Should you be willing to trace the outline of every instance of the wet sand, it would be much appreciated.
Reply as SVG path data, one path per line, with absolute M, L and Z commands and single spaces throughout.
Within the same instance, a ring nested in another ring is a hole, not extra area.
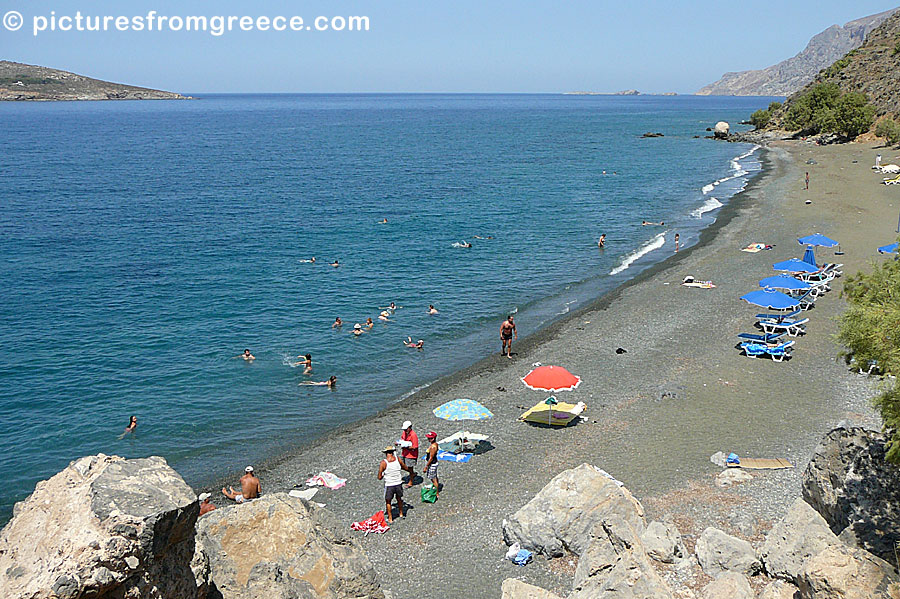
M 738 332 L 753 332 L 755 308 L 737 299 L 773 273 L 772 263 L 803 254 L 796 238 L 818 231 L 840 241 L 844 256 L 820 247 L 818 260 L 844 263 L 845 277 L 879 257 L 874 249 L 895 240 L 900 189 L 877 184 L 882 180 L 870 168 L 877 152 L 893 163 L 893 154 L 866 144 L 820 147 L 798 142 L 777 142 L 764 152 L 765 172 L 717 214 L 717 223 L 705 231 L 698 246 L 675 254 L 671 238 L 664 250 L 673 257 L 565 320 L 516 343 L 512 360 L 496 355 L 435 384 L 373 418 L 352 425 L 259 469 L 264 492 L 285 491 L 323 469 L 349 479 L 346 488 L 320 491 L 315 497 L 349 525 L 383 508 L 383 485 L 374 478 L 383 447 L 399 437 L 401 421 L 411 419 L 423 447 L 428 429 L 442 437 L 462 429 L 488 434 L 495 448 L 465 464 L 440 463 L 441 498 L 434 506 L 419 502 L 419 485 L 405 493 L 411 509 L 386 535 L 358 536 L 379 572 L 382 585 L 396 599 L 410 599 L 440 590 L 443 598 L 499 597 L 501 580 L 513 576 L 565 595 L 571 587 L 572 561 L 540 559 L 523 569 L 505 561 L 500 521 L 519 508 L 559 471 L 589 461 L 620 479 L 644 503 L 649 521 L 672 512 L 689 545 L 705 526 L 714 525 L 745 538 L 758 539 L 799 495 L 800 473 L 821 435 L 841 421 L 879 426 L 867 402 L 872 381 L 847 371 L 833 338 L 843 305 L 840 278 L 810 312 L 807 334 L 796 339 L 793 359 L 782 363 L 744 357 L 735 348 Z M 563 365 L 585 379 L 576 391 L 559 393 L 561 401 L 586 402 L 588 420 L 562 429 L 547 429 L 515 421 L 520 413 L 549 394 L 528 390 L 519 379 L 536 363 Z M 717 469 L 708 457 L 720 449 L 748 457 L 784 457 L 798 466 L 790 470 L 757 472 L 753 481 L 725 491 L 712 486 Z M 489 421 L 450 423 L 433 417 L 432 408 L 457 397 L 476 398 L 496 414 Z M 682 287 L 680 283 L 686 274 L 718 285 L 710 290 Z M 775 249 L 752 254 L 738 251 L 751 242 L 775 243 Z M 810 172 L 810 191 L 804 191 L 804 172 Z M 526 322 L 518 324 L 521 335 L 529 330 Z M 244 464 L 235 463 L 235 480 Z

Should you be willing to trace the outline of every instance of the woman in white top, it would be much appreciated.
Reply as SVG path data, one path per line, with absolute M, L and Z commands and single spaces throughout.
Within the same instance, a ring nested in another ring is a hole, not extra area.
M 379 480 L 384 480 L 385 486 L 385 497 L 386 507 L 385 514 L 388 522 L 393 523 L 392 504 L 393 497 L 396 497 L 400 519 L 404 517 L 404 507 L 402 499 L 403 492 L 402 485 L 403 469 L 412 474 L 412 469 L 396 458 L 394 454 L 395 450 L 394 446 L 388 446 L 382 452 L 386 455 L 380 464 L 377 476 Z

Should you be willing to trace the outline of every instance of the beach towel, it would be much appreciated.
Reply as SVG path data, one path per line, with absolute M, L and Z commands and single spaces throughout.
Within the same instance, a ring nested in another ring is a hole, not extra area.
M 316 488 L 311 488 L 302 490 L 294 489 L 289 491 L 288 495 L 292 497 L 304 499 L 311 500 L 319 490 L 317 486 Z
M 366 537 L 369 533 L 382 534 L 387 532 L 390 528 L 385 520 L 384 511 L 375 512 L 372 517 L 362 521 L 351 523 L 351 529 L 365 532 Z
M 467 463 L 471 458 L 473 454 L 471 453 L 463 453 L 457 454 L 441 450 L 437 455 L 437 459 L 440 461 L 446 461 L 462 463 Z
M 339 478 L 331 472 L 323 471 L 307 480 L 306 485 L 311 487 L 316 486 L 324 486 L 330 489 L 338 489 L 342 487 L 346 484 L 346 479 Z
M 682 283 L 682 286 L 692 287 L 696 288 L 709 289 L 717 287 L 710 281 L 694 281 Z
M 753 243 L 745 247 L 741 251 L 752 253 L 756 253 L 763 250 L 770 250 L 773 246 L 768 244 L 758 243 Z

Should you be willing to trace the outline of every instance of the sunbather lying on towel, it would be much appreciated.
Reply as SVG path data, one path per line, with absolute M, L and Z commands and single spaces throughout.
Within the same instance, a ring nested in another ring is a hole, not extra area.
M 696 281 L 693 276 L 688 276 L 683 279 L 682 285 L 684 286 L 707 289 L 715 288 L 716 286 L 710 281 Z

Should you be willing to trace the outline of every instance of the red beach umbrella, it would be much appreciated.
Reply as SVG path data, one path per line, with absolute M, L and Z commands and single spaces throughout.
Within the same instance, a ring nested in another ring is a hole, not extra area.
M 531 371 L 522 378 L 524 384 L 530 389 L 555 392 L 563 390 L 572 390 L 578 387 L 581 382 L 581 378 L 571 373 L 563 367 L 549 365 L 551 366 L 541 366 Z

